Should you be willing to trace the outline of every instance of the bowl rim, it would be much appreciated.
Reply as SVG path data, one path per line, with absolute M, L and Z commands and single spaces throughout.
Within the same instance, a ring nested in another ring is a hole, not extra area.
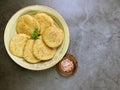
M 61 55 L 61 59 L 62 59 L 65 54 L 67 51 L 69 46 L 70 40 L 69 30 L 67 24 L 64 19 L 57 11 L 50 7 L 42 5 L 29 5 L 31 6 L 27 6 L 20 9 L 15 13 L 14 13 L 10 19 L 9 19 L 5 28 L 4 35 L 4 42 L 5 48 L 8 54 L 12 60 L 13 61 L 18 65 L 22 67 L 23 68 L 31 70 L 35 70 L 36 71 L 48 69 L 54 66 L 60 61 L 59 59 L 58 62 L 57 62 L 53 65 L 49 65 L 48 67 L 41 69 L 38 68 L 38 69 L 31 67 L 27 67 L 23 65 L 19 64 L 21 63 L 15 62 L 17 61 L 13 59 L 15 58 L 11 57 L 13 56 L 10 52 L 8 46 L 9 48 L 9 46 L 6 41 L 7 37 L 6 39 L 6 34 L 8 26 L 11 21 L 12 17 L 13 19 L 17 13 L 21 12 L 25 12 L 26 9 L 27 11 L 30 7 L 32 11 L 32 8 L 39 8 L 37 7 L 42 8 L 46 8 L 50 10 L 51 12 L 51 10 L 57 14 L 57 17 L 60 17 L 58 18 L 62 24 L 63 22 L 64 24 L 63 28 L 64 27 L 65 27 L 67 34 L 68 39 L 66 45 L 65 43 L 66 46 L 64 47 L 66 47 L 64 52 L 62 56 Z

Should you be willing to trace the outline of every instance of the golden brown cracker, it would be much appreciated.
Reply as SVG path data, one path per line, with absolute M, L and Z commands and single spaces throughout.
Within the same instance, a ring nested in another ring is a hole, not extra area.
M 55 27 L 49 27 L 43 34 L 43 40 L 46 44 L 48 46 L 52 48 L 56 48 L 60 46 L 62 44 L 64 37 L 64 31 L 59 28 L 58 28 L 54 26 Z
M 41 34 L 49 27 L 54 25 L 54 21 L 53 20 L 50 16 L 45 13 L 38 13 L 33 17 L 38 21 L 40 28 L 41 32 L 40 30 Z
M 30 63 L 37 63 L 41 61 L 39 60 L 38 59 L 34 57 L 33 52 L 33 48 L 34 40 L 33 39 L 29 39 L 26 44 L 24 50 L 24 55 L 23 55 L 25 60 Z
M 24 34 L 17 34 L 17 35 L 13 37 L 10 41 L 9 46 L 9 48 L 12 54 L 19 57 L 23 57 L 23 50 L 26 43 L 29 38 L 30 37 Z
M 25 14 L 25 15 L 20 16 L 17 21 L 16 26 L 16 30 L 18 34 L 21 33 L 27 34 L 27 35 L 31 36 L 35 29 L 36 27 L 39 31 L 40 27 L 39 24 L 36 19 L 35 19 L 31 16 L 29 14 Z
M 34 44 L 33 49 L 33 53 L 36 58 L 40 60 L 48 60 L 52 58 L 53 58 L 54 54 L 55 56 L 56 50 L 56 49 L 49 48 L 49 47 L 45 45 L 46 44 L 42 41 L 41 37 L 40 39 L 37 39 Z

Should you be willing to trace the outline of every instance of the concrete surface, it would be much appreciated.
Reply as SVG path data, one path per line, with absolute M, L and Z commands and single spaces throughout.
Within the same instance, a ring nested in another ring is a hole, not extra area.
M 1 0 L 0 3 L 0 58 L 0 90 L 120 90 L 120 0 Z M 78 70 L 76 74 L 70 77 L 63 77 L 58 74 L 55 69 L 55 67 L 52 68 L 44 71 L 39 71 L 37 72 L 24 69 L 14 63 L 8 55 L 5 49 L 3 40 L 4 34 L 4 30 L 8 20 L 16 11 L 24 7 L 30 5 L 34 5 L 32 4 L 36 4 L 45 5 L 53 8 L 56 10 L 63 16 L 67 23 L 69 27 L 71 39 L 70 42 L 70 46 L 68 52 L 72 54 L 77 58 L 79 65 L 79 66 Z

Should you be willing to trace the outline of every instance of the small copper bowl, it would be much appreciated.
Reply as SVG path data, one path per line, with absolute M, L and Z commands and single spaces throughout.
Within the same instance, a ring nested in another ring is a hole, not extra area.
M 73 55 L 69 54 L 66 54 L 62 59 L 56 66 L 56 68 L 58 72 L 59 73 L 63 76 L 68 76 L 72 75 L 76 72 L 78 67 L 78 63 L 76 59 Z M 68 60 L 72 61 L 73 65 L 73 66 L 72 70 L 68 71 L 69 72 L 64 71 L 61 67 L 62 64 L 60 63 L 64 60 Z

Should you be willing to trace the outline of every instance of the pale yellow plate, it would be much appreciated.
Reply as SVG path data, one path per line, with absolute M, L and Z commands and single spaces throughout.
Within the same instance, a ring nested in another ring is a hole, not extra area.
M 49 68 L 55 65 L 62 59 L 66 52 L 68 48 L 69 44 L 69 32 L 68 27 L 65 21 L 60 14 L 51 8 L 45 6 L 39 5 L 31 5 L 33 6 L 29 6 L 22 9 L 15 13 L 10 19 L 7 24 L 6 29 L 5 27 L 4 38 L 5 47 L 7 51 L 7 52 L 14 62 L 21 66 L 21 67 L 32 70 L 44 70 Z M 17 57 L 11 54 L 11 52 L 9 50 L 9 42 L 12 37 L 16 34 L 17 34 L 16 31 L 16 22 L 19 16 L 20 16 L 26 13 L 34 14 L 36 12 L 44 12 L 50 15 L 54 20 L 56 24 L 57 25 L 64 30 L 65 36 L 64 40 L 62 44 L 58 49 L 54 57 L 52 57 L 54 58 L 50 60 L 45 62 L 41 62 L 36 64 L 31 64 L 27 62 L 22 58 Z

